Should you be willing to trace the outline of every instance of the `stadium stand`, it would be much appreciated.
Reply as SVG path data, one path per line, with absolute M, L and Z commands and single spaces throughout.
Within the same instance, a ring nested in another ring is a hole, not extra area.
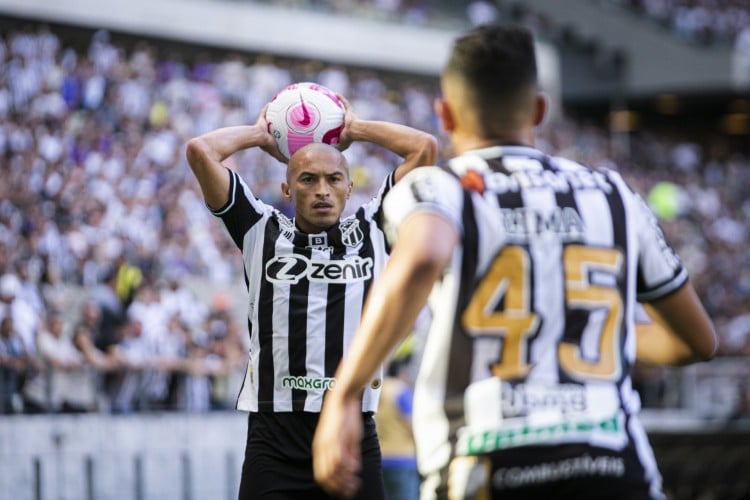
M 3 188 L 2 239 L 5 250 L 4 274 L 18 277 L 16 300 L 25 301 L 38 316 L 16 325 L 29 353 L 35 351 L 33 330 L 45 324 L 45 312 L 66 311 L 69 328 L 77 322 L 60 287 L 77 286 L 117 318 L 106 322 L 121 328 L 139 319 L 147 327 L 143 337 L 158 345 L 168 319 L 178 305 L 193 315 L 181 319 L 191 331 L 202 330 L 199 302 L 179 287 L 179 276 L 199 277 L 224 288 L 241 269 L 234 255 L 229 242 L 206 212 L 186 168 L 182 149 L 188 137 L 217 126 L 249 122 L 275 91 L 296 80 L 318 80 L 351 97 L 354 106 L 362 116 L 400 121 L 427 130 L 435 130 L 430 104 L 437 87 L 426 79 L 400 79 L 367 71 L 231 53 L 209 63 L 205 53 L 190 58 L 161 50 L 156 42 L 142 40 L 119 46 L 106 31 L 94 31 L 87 48 L 76 50 L 43 24 L 25 29 L 8 31 L 3 46 L 5 75 L 0 104 L 4 116 L 0 136 L 7 174 Z M 562 151 L 592 165 L 621 169 L 634 186 L 661 211 L 666 231 L 685 257 L 696 283 L 721 330 L 723 355 L 748 353 L 747 322 L 742 320 L 748 293 L 746 270 L 748 213 L 743 188 L 750 182 L 747 156 L 716 137 L 705 143 L 681 135 L 661 136 L 644 131 L 631 138 L 628 157 L 613 155 L 613 142 L 606 129 L 593 123 L 563 117 L 543 129 L 540 139 L 548 151 Z M 238 168 L 257 186 L 265 199 L 281 204 L 277 190 L 283 172 L 275 161 L 251 151 L 237 159 Z M 391 159 L 378 152 L 355 147 L 348 152 L 361 198 L 367 198 L 387 170 Z M 170 305 L 172 312 L 151 313 L 159 296 L 171 293 L 187 303 Z M 107 275 L 114 280 L 111 294 L 103 292 Z M 112 342 L 100 341 L 97 347 L 106 349 Z
M 79 412 L 94 413 L 203 412 L 231 408 L 244 372 L 245 348 L 240 260 L 229 239 L 207 212 L 183 156 L 186 139 L 219 126 L 251 122 L 276 91 L 292 81 L 316 80 L 348 96 L 361 117 L 398 121 L 438 133 L 430 102 L 438 92 L 435 78 L 257 52 L 204 47 L 117 32 L 9 18 L 0 21 L 0 311 L 16 321 L 2 328 L 0 345 L 23 345 L 27 361 L 2 364 L 3 414 Z M 746 244 L 750 223 L 750 159 L 746 129 L 735 136 L 721 133 L 698 118 L 678 128 L 674 122 L 644 124 L 629 132 L 598 118 L 570 109 L 540 130 L 540 147 L 550 152 L 560 152 L 597 167 L 618 169 L 657 211 L 667 234 L 685 260 L 694 281 L 720 331 L 722 370 L 660 370 L 639 366 L 637 381 L 646 408 L 679 410 L 727 425 L 709 436 L 665 433 L 654 442 L 673 498 L 742 498 L 750 492 L 746 433 L 733 434 L 734 423 L 750 420 L 750 373 L 746 361 L 750 351 L 750 253 Z M 277 162 L 252 150 L 235 158 L 236 166 L 264 200 L 283 206 L 278 187 L 283 171 Z M 368 198 L 394 160 L 384 152 L 356 145 L 347 152 L 359 198 Z M 381 4 L 395 5 L 396 14 L 424 10 L 425 2 L 377 2 L 364 15 L 381 12 Z M 684 455 L 696 446 L 706 451 L 686 471 Z M 334 10 L 341 3 L 330 0 L 325 7 Z
M 739 0 L 718 2 L 711 0 L 674 0 L 670 1 L 662 0 L 605 0 L 608 2 L 623 7 L 668 30 L 687 42 L 701 44 L 724 43 L 732 43 L 741 32 L 750 27 L 750 14 L 747 9 L 746 3 Z

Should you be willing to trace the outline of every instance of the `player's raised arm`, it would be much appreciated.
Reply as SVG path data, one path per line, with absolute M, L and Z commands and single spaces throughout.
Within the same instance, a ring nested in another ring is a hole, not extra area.
M 228 201 L 230 181 L 228 173 L 222 162 L 231 155 L 241 150 L 253 147 L 259 147 L 282 162 L 288 161 L 279 152 L 275 141 L 272 136 L 268 133 L 264 117 L 265 109 L 261 112 L 255 124 L 251 125 L 227 127 L 212 131 L 188 141 L 186 153 L 188 162 L 202 190 L 207 205 L 212 208 L 218 208 L 222 206 Z
M 360 120 L 356 116 L 347 100 L 339 95 L 339 99 L 343 102 L 346 110 L 344 127 L 338 148 L 343 150 L 355 141 L 369 142 L 388 149 L 403 158 L 403 162 L 395 169 L 394 181 L 397 182 L 410 171 L 417 167 L 422 166 L 434 165 L 437 159 L 438 151 L 437 139 L 430 134 L 405 125 L 382 121 Z

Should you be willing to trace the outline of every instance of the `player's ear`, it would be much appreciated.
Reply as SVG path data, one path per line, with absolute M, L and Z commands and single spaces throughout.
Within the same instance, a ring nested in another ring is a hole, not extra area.
M 352 193 L 354 184 L 353 180 L 349 180 L 347 193 L 346 195 L 346 199 L 349 199 Z
M 436 113 L 441 123 L 443 130 L 449 133 L 453 131 L 455 127 L 455 122 L 450 104 L 444 98 L 436 98 L 433 104 L 435 113 Z
M 281 184 L 281 188 L 282 194 L 286 200 L 291 201 L 292 197 L 291 196 L 290 185 L 286 182 L 282 182 Z
M 545 94 L 541 93 L 537 93 L 535 99 L 534 126 L 538 126 L 542 123 L 546 116 L 548 109 L 548 100 Z

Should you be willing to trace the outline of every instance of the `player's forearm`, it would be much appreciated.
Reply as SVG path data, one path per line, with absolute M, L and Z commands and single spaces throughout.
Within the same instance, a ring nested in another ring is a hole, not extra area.
M 219 163 L 238 151 L 254 147 L 263 147 L 267 145 L 268 137 L 267 133 L 260 129 L 260 125 L 250 125 L 227 127 L 212 131 L 190 140 L 188 144 L 188 154 L 192 153 L 195 158 L 201 160 L 207 160 Z
M 355 141 L 371 142 L 390 150 L 404 159 L 400 169 L 400 177 L 413 168 L 425 165 L 434 165 L 437 159 L 438 145 L 435 137 L 427 133 L 404 125 L 381 121 L 357 120 L 351 124 L 350 135 L 351 139 Z
M 646 324 L 636 324 L 636 358 L 640 362 L 652 365 L 678 366 L 692 363 L 698 361 L 689 346 L 684 342 L 672 335 L 661 325 L 655 322 Z
M 654 323 L 649 325 L 637 325 L 636 329 L 637 341 L 636 356 L 641 361 L 654 364 L 673 365 L 683 365 L 711 359 L 715 354 L 717 347 L 717 338 L 712 324 L 691 286 L 688 282 L 681 289 L 665 298 L 643 306 Z
M 257 125 L 229 127 L 216 130 L 190 140 L 187 145 L 186 155 L 189 164 L 201 188 L 205 200 L 209 207 L 218 208 L 224 205 L 228 201 L 230 181 L 228 173 L 222 163 L 226 158 L 241 150 L 256 146 L 263 147 L 268 139 L 268 135 Z

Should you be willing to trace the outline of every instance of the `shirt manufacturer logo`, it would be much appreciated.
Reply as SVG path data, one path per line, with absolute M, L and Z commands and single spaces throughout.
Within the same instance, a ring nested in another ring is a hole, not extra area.
M 364 258 L 358 257 L 342 260 L 321 260 L 309 259 L 301 255 L 288 255 L 286 256 L 276 256 L 267 263 L 265 269 L 266 278 L 269 282 L 295 284 L 305 277 L 311 282 L 334 283 L 349 283 L 368 280 L 372 277 L 373 261 L 370 257 Z

